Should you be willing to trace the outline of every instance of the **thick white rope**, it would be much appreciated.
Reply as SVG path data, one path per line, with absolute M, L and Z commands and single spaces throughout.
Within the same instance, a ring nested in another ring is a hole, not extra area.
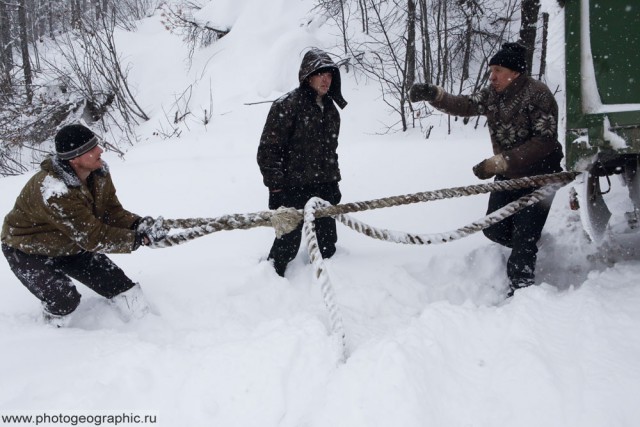
M 480 219 L 463 227 L 449 232 L 428 234 L 414 234 L 375 228 L 345 214 L 336 215 L 336 219 L 345 225 L 360 233 L 376 239 L 395 243 L 419 245 L 439 244 L 457 240 L 477 232 L 497 223 L 519 211 L 543 200 L 555 193 L 564 184 L 555 184 L 546 186 L 516 200 Z M 348 357 L 347 340 L 341 315 L 337 304 L 334 290 L 323 258 L 320 251 L 315 229 L 316 210 L 332 206 L 327 201 L 314 197 L 307 202 L 304 209 L 304 215 L 303 232 L 309 257 L 314 268 L 314 277 L 320 285 L 323 300 L 329 312 L 331 327 L 331 332 L 341 340 L 343 353 L 343 363 Z
M 244 214 L 225 215 L 215 218 L 165 219 L 163 224 L 167 229 L 176 231 L 169 234 L 163 239 L 150 245 L 151 248 L 162 248 L 182 244 L 199 237 L 223 230 L 248 229 L 263 226 L 270 226 L 276 228 L 276 235 L 280 236 L 294 230 L 302 220 L 303 213 L 293 208 L 280 208 L 275 211 L 266 211 Z M 560 172 L 560 173 L 513 179 L 469 186 L 437 190 L 420 193 L 389 197 L 381 199 L 320 207 L 316 212 L 316 218 L 358 212 L 366 210 L 403 205 L 492 192 L 544 186 L 557 183 L 566 184 L 574 179 L 577 173 L 573 172 Z
M 404 244 L 422 245 L 439 244 L 457 240 L 487 228 L 497 223 L 519 211 L 540 201 L 545 199 L 555 193 L 562 185 L 560 184 L 553 184 L 537 190 L 517 200 L 512 202 L 480 219 L 458 229 L 446 232 L 427 234 L 414 234 L 398 231 L 394 231 L 372 227 L 348 215 L 337 215 L 336 219 L 353 230 L 373 238 L 385 241 Z
M 311 262 L 314 267 L 315 277 L 316 281 L 319 282 L 324 303 L 329 312 L 331 328 L 331 332 L 341 340 L 342 346 L 342 362 L 345 362 L 348 356 L 346 337 L 341 315 L 337 305 L 334 291 L 323 258 L 319 249 L 319 245 L 315 230 L 315 213 L 318 208 L 330 206 L 328 202 L 314 196 L 305 204 L 304 213 L 303 233 L 305 240 L 307 249 Z
M 425 245 L 443 243 L 459 239 L 491 226 L 509 216 L 550 196 L 575 177 L 575 173 L 561 173 L 544 176 L 494 183 L 501 186 L 516 185 L 522 188 L 529 184 L 539 184 L 541 180 L 549 180 L 548 184 L 541 188 L 468 225 L 449 232 L 429 234 L 413 234 L 374 228 L 343 213 L 331 211 L 339 208 L 351 212 L 388 206 L 385 198 L 377 201 L 334 206 L 319 198 L 311 198 L 305 206 L 303 213 L 303 232 L 310 259 L 314 267 L 315 279 L 320 283 L 323 300 L 329 312 L 332 333 L 340 338 L 342 345 L 342 362 L 346 361 L 348 355 L 346 335 L 333 288 L 324 261 L 320 252 L 315 229 L 315 219 L 324 216 L 334 216 L 339 221 L 358 232 L 377 239 L 396 243 Z M 207 234 L 222 230 L 245 229 L 261 226 L 274 226 L 278 237 L 291 231 L 299 222 L 300 212 L 292 208 L 281 208 L 274 212 L 263 212 L 241 215 L 230 215 L 213 219 L 200 218 L 177 220 L 165 220 L 165 225 L 169 228 L 189 228 L 183 232 L 169 236 L 151 246 L 157 248 L 181 244 Z M 388 200 L 394 205 L 405 204 L 475 194 L 496 189 L 486 184 L 479 188 L 470 187 L 437 191 L 398 197 Z

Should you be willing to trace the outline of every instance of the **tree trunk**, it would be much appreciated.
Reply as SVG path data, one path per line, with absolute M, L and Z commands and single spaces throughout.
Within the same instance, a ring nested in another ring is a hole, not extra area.
M 420 0 L 420 5 L 421 17 L 420 22 L 421 28 L 423 72 L 423 78 L 425 82 L 431 82 L 433 75 L 433 66 L 431 46 L 431 41 L 428 30 L 429 29 L 428 22 L 427 0 Z
M 22 56 L 24 79 L 26 100 L 27 104 L 31 104 L 33 96 L 32 81 L 32 73 L 28 45 L 29 43 L 27 29 L 26 4 L 26 0 L 20 0 L 18 8 L 18 22 L 20 37 L 20 44 Z
M 540 0 L 522 0 L 521 9 L 521 21 L 520 38 L 523 44 L 527 49 L 527 63 L 528 73 L 531 75 L 533 59 L 533 55 L 535 48 L 535 44 L 537 28 L 538 15 L 540 7 Z
M 467 17 L 466 23 L 467 27 L 465 34 L 464 51 L 462 75 L 461 76 L 459 92 L 461 92 L 465 81 L 469 78 L 469 72 L 471 52 L 472 34 L 473 29 L 471 17 Z
M 77 29 L 81 28 L 82 12 L 81 6 L 79 0 L 71 0 L 71 28 Z
M 347 55 L 348 51 L 347 30 L 347 26 L 345 17 L 344 4 L 344 0 L 340 0 L 341 16 L 341 28 L 343 39 L 344 54 Z
M 358 2 L 361 12 L 362 25 L 362 29 L 363 33 L 368 34 L 368 10 L 364 0 L 358 0 Z
M 55 39 L 54 26 L 54 1 L 52 0 L 48 0 L 46 14 L 47 12 L 47 27 L 49 36 L 51 39 Z
M 436 33 L 437 41 L 437 52 L 436 56 L 437 64 L 437 70 L 435 78 L 435 82 L 438 86 L 443 84 L 441 80 L 442 76 L 443 48 L 442 35 L 443 31 L 441 27 L 443 19 L 442 12 L 443 7 L 442 5 L 442 1 L 439 1 L 437 7 Z
M 546 59 L 548 39 L 549 13 L 543 13 L 543 23 L 542 44 L 539 75 L 540 80 L 546 71 Z
M 406 90 L 411 87 L 415 81 L 416 59 L 416 35 L 415 31 L 416 21 L 416 5 L 415 0 L 407 0 L 407 12 L 408 16 L 407 21 L 407 32 L 406 57 L 405 91 Z
M 11 38 L 11 20 L 5 2 L 0 0 L 0 95 L 9 96 L 12 92 L 12 87 L 11 72 L 13 68 L 13 61 L 12 48 L 13 44 Z
M 443 62 L 442 71 L 442 84 L 445 88 L 445 84 L 449 71 L 449 64 L 450 60 L 449 49 L 449 31 L 448 6 L 448 2 L 444 0 L 443 12 L 444 30 L 443 51 L 443 55 L 442 64 Z

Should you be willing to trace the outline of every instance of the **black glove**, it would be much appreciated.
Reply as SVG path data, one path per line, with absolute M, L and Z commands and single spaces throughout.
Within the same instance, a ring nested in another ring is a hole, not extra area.
M 284 190 L 277 191 L 269 191 L 269 198 L 268 205 L 269 209 L 274 210 L 280 207 L 285 205 L 286 198 L 286 194 Z
M 428 83 L 423 84 L 419 83 L 411 86 L 409 93 L 409 98 L 411 102 L 426 101 L 433 101 L 437 98 L 439 91 L 438 86 Z
M 133 223 L 130 228 L 136 232 L 135 235 L 134 242 L 132 250 L 134 251 L 145 244 L 145 234 L 140 230 L 145 230 L 153 224 L 154 220 L 151 216 L 146 216 L 137 218 Z
M 502 154 L 498 154 L 484 160 L 472 168 L 474 174 L 480 179 L 489 179 L 497 174 L 501 174 L 505 172 L 507 167 L 506 161 Z
M 134 251 L 145 244 L 145 235 L 142 233 L 136 231 L 132 250 Z

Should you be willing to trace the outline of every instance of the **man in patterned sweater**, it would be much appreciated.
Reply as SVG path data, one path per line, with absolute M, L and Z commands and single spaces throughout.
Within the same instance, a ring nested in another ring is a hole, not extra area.
M 447 93 L 440 87 L 429 83 L 413 85 L 409 93 L 411 102 L 427 101 L 435 108 L 448 114 L 464 117 L 482 115 L 486 116 L 494 155 L 473 167 L 474 174 L 481 179 L 488 179 L 495 176 L 496 181 L 558 172 L 562 170 L 560 163 L 563 157 L 562 148 L 557 138 L 558 106 L 549 88 L 544 83 L 527 76 L 526 49 L 518 43 L 506 43 L 489 61 L 490 86 L 470 95 L 454 95 Z M 491 240 L 512 249 L 507 265 L 507 275 L 511 284 L 507 296 L 512 296 L 515 290 L 534 284 L 534 275 L 538 249 L 537 245 L 554 197 L 549 198 L 525 209 L 484 230 L 484 234 Z M 487 213 L 493 212 L 527 194 L 533 192 L 536 188 L 495 192 L 490 195 Z

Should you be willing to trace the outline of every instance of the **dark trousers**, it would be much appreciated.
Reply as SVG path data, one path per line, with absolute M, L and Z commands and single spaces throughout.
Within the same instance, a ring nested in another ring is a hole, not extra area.
M 341 198 L 338 182 L 297 187 L 290 187 L 276 193 L 270 193 L 269 208 L 276 209 L 282 206 L 302 209 L 308 200 L 313 197 L 319 197 L 334 205 L 340 202 Z M 273 260 L 275 269 L 278 274 L 283 276 L 289 262 L 295 258 L 299 249 L 302 235 L 302 223 L 294 231 L 274 240 L 268 258 Z M 323 258 L 329 258 L 336 252 L 337 232 L 335 219 L 329 217 L 319 218 L 314 221 L 320 251 Z
M 486 237 L 495 242 L 512 249 L 507 264 L 507 274 L 512 287 L 516 288 L 533 284 L 538 249 L 537 244 L 547 219 L 554 196 L 553 195 L 544 200 L 526 208 L 483 230 Z M 536 188 L 529 188 L 520 190 L 493 192 L 490 195 L 487 214 L 491 213 L 513 201 L 536 190 Z
M 6 258 L 12 271 L 27 289 L 41 301 L 48 312 L 57 315 L 65 315 L 74 311 L 80 303 L 81 296 L 72 282 L 71 278 L 75 279 L 106 298 L 111 298 L 133 287 L 135 283 L 125 275 L 123 271 L 105 255 L 99 253 L 85 252 L 75 255 L 56 257 L 28 254 L 3 244 L 2 251 Z

